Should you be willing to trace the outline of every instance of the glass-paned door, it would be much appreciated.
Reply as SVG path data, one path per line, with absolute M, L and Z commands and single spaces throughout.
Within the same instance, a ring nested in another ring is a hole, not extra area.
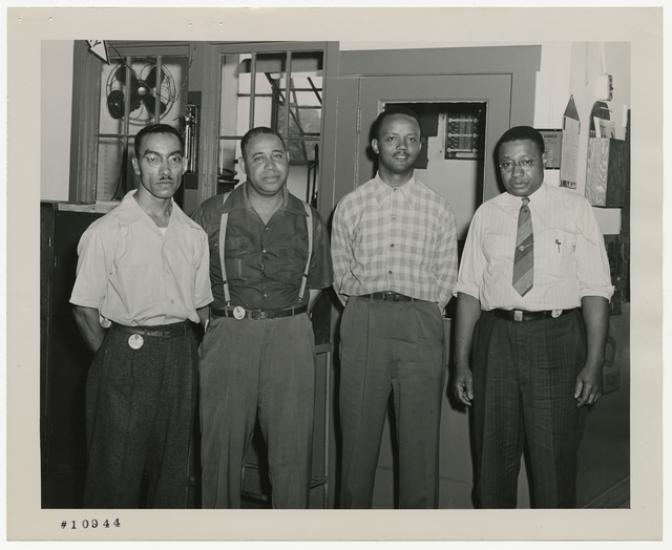
M 241 156 L 240 140 L 249 129 L 258 126 L 267 126 L 277 131 L 284 139 L 290 154 L 291 167 L 288 182 L 289 191 L 306 201 L 316 204 L 320 140 L 322 132 L 322 123 L 324 54 L 322 50 L 306 50 L 299 47 L 267 51 L 273 45 L 267 45 L 265 50 L 250 50 L 228 51 L 221 54 L 221 97 L 218 143 L 217 192 L 221 193 L 230 190 L 243 179 L 238 163 Z

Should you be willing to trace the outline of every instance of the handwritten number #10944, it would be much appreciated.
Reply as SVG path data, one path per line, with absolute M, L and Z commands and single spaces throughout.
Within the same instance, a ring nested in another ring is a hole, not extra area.
M 61 529 L 71 529 L 69 530 L 96 528 L 100 527 L 105 528 L 116 527 L 120 527 L 120 520 L 117 518 L 113 520 L 106 519 L 102 521 L 95 519 L 87 520 L 89 519 L 77 520 L 64 520 L 60 523 Z

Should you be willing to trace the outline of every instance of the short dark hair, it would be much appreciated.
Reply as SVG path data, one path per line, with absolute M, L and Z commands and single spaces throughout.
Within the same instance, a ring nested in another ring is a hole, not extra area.
M 249 142 L 253 137 L 260 135 L 271 135 L 275 136 L 280 139 L 284 149 L 287 150 L 285 141 L 280 134 L 276 131 L 269 127 L 262 126 L 258 126 L 253 128 L 249 130 L 244 135 L 241 140 L 241 153 L 244 160 L 245 156 L 245 152 Z
M 421 133 L 422 134 L 421 124 L 418 116 L 416 112 L 410 108 L 403 106 L 392 106 L 382 111 L 377 117 L 372 125 L 371 138 L 379 139 L 379 131 L 385 119 L 395 115 L 403 115 L 414 119 L 417 123 Z
M 539 131 L 529 126 L 517 126 L 509 129 L 501 136 L 497 142 L 494 150 L 496 159 L 498 158 L 499 150 L 502 144 L 513 141 L 524 140 L 530 140 L 536 144 L 540 155 L 543 155 L 545 151 L 545 147 L 543 137 Z
M 152 134 L 171 134 L 178 138 L 180 144 L 181 152 L 184 153 L 184 139 L 180 132 L 175 128 L 169 125 L 161 123 L 151 124 L 144 127 L 135 135 L 134 142 L 134 148 L 136 157 L 139 157 L 142 142 L 145 137 Z

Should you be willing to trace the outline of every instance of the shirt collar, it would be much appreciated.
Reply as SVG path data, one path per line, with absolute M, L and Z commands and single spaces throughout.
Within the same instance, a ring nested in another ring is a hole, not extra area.
M 538 204 L 546 198 L 547 192 L 547 186 L 543 181 L 538 189 L 528 196 L 529 202 L 531 204 Z M 522 201 L 522 197 L 517 196 L 513 195 L 507 191 L 504 194 L 506 198 L 508 203 L 514 205 L 519 206 Z
M 127 225 L 142 220 L 149 221 L 152 225 L 156 225 L 138 203 L 134 196 L 137 192 L 137 189 L 133 189 L 125 194 L 120 204 L 120 223 Z M 168 227 L 173 224 L 181 222 L 186 216 L 175 201 L 171 197 L 172 209 Z
M 249 202 L 248 191 L 249 182 L 247 182 L 235 188 L 231 193 L 230 198 L 226 201 L 226 205 L 223 211 L 228 212 L 238 209 L 253 209 Z M 279 209 L 294 214 L 301 214 L 305 215 L 305 210 L 300 200 L 289 193 L 286 184 L 283 188 L 283 201 Z
M 120 222 L 124 224 L 130 224 L 139 220 L 143 219 L 147 216 L 133 196 L 137 193 L 137 189 L 133 189 L 125 194 L 119 206 L 120 216 Z
M 383 181 L 378 172 L 373 179 L 373 184 L 374 190 L 379 201 L 384 200 L 387 196 L 395 191 L 395 188 Z M 399 192 L 405 193 L 411 191 L 417 184 L 415 177 L 415 174 L 406 182 L 396 188 Z

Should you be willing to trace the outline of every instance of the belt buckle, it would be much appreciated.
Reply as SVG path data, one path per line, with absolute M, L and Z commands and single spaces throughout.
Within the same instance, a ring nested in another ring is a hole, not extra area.
M 244 319 L 245 315 L 245 309 L 241 306 L 235 306 L 233 309 L 233 316 L 236 320 L 240 320 Z
M 521 310 L 513 310 L 513 320 L 517 322 L 522 322 L 523 320 L 523 311 Z
M 556 318 L 560 317 L 563 311 L 562 309 L 554 309 L 553 311 L 552 309 L 551 316 L 552 318 Z
M 135 333 L 130 335 L 128 339 L 128 346 L 134 350 L 139 350 L 144 344 L 144 340 L 141 334 Z

